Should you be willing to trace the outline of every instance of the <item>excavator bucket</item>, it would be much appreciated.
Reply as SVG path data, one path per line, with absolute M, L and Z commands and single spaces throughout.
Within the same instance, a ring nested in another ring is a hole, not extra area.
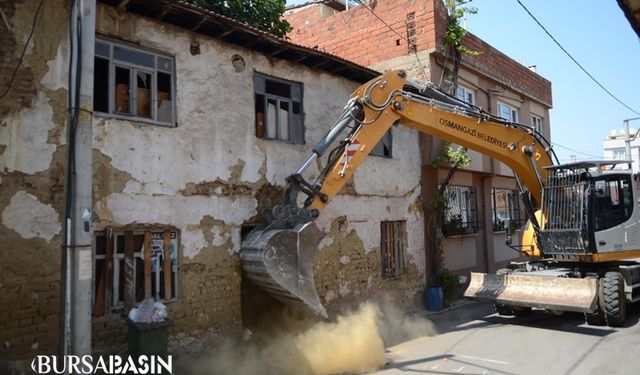
M 313 267 L 314 254 L 323 234 L 312 221 L 297 226 L 292 229 L 280 229 L 258 228 L 251 232 L 243 242 L 240 255 L 242 264 L 243 276 L 249 279 L 258 286 L 283 303 L 294 306 L 326 318 L 327 313 L 318 296 L 314 282 Z
M 469 286 L 463 296 L 474 299 L 487 300 L 510 306 L 532 307 L 553 310 L 581 312 L 593 312 L 596 307 L 597 299 L 597 280 L 593 278 L 572 278 L 521 273 L 501 274 L 472 273 Z

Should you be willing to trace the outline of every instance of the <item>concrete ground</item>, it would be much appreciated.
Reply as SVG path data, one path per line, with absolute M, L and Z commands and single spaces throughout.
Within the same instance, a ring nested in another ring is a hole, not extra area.
M 427 317 L 437 327 L 438 335 L 422 337 L 388 348 L 387 353 L 390 363 L 375 374 L 530 374 L 534 375 L 577 374 L 640 374 L 640 356 L 638 352 L 640 345 L 640 308 L 638 304 L 628 307 L 626 327 L 619 328 L 586 326 L 582 314 L 566 313 L 561 316 L 550 316 L 541 311 L 534 311 L 531 315 L 519 318 L 494 315 L 493 305 L 472 303 L 464 305 L 450 311 Z

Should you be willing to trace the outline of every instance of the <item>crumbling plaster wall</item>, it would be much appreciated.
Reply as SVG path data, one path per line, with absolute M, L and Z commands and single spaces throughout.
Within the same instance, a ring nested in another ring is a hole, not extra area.
M 176 226 L 181 232 L 180 298 L 169 306 L 169 314 L 177 321 L 172 333 L 175 347 L 214 339 L 222 331 L 236 332 L 240 326 L 240 233 L 242 224 L 259 222 L 261 209 L 280 198 L 286 176 L 294 172 L 313 146 L 334 122 L 357 83 L 285 61 L 275 59 L 204 36 L 142 18 L 99 4 L 97 28 L 99 34 L 130 42 L 175 56 L 177 92 L 177 127 L 164 127 L 96 116 L 94 120 L 94 148 L 102 165 L 96 173 L 95 210 L 98 230 L 108 225 L 159 224 Z M 352 188 L 338 196 L 318 220 L 319 227 L 328 234 L 316 256 L 316 279 L 321 297 L 336 304 L 340 296 L 360 296 L 367 292 L 390 289 L 380 278 L 380 220 L 407 220 L 409 271 L 403 276 L 400 293 L 414 295 L 424 284 L 423 223 L 419 201 L 420 157 L 417 133 L 399 126 L 393 130 L 394 155 L 392 159 L 369 157 L 354 176 Z M 282 142 L 260 140 L 254 134 L 253 71 L 304 83 L 305 145 L 293 145 Z M 114 328 L 107 317 L 94 323 L 94 330 L 104 331 Z M 231 63 L 236 54 L 244 60 L 246 68 L 238 73 Z M 320 162 L 308 170 L 308 178 L 314 179 L 320 167 Z M 198 45 L 200 54 L 192 55 L 191 45 Z M 336 231 L 340 220 L 348 224 Z
M 66 27 L 70 6 L 69 1 L 59 0 L 44 1 L 34 28 L 32 38 L 8 94 L 0 102 L 0 373 L 10 373 L 14 360 L 31 359 L 34 354 L 50 354 L 56 351 L 58 339 L 58 325 L 61 234 L 64 210 L 64 179 L 67 67 L 64 56 L 67 43 Z M 39 1 L 35 0 L 0 1 L 0 6 L 9 23 L 9 29 L 0 21 L 0 93 L 4 92 L 14 71 L 29 35 Z

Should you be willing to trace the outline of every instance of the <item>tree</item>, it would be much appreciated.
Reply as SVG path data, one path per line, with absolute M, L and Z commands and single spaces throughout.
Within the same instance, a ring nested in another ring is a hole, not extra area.
M 192 3 L 247 24 L 251 26 L 272 34 L 279 37 L 285 37 L 287 33 L 292 30 L 290 24 L 282 17 L 285 10 L 286 0 L 190 0 Z
M 465 148 L 453 145 L 449 142 L 443 142 L 438 156 L 430 164 L 431 168 L 449 167 L 448 173 L 435 192 L 432 199 L 424 203 L 426 226 L 428 252 L 427 256 L 429 268 L 427 274 L 431 278 L 426 282 L 431 286 L 441 286 L 443 282 L 443 276 L 448 274 L 444 268 L 443 261 L 442 233 L 436 229 L 444 225 L 443 219 L 449 204 L 447 193 L 447 188 L 457 170 L 470 164 L 471 160 Z M 449 92 L 455 96 L 457 90 L 459 69 L 462 55 L 476 56 L 480 53 L 470 49 L 463 45 L 462 41 L 466 31 L 460 21 L 468 14 L 478 13 L 476 8 L 464 6 L 470 0 L 445 0 L 449 15 L 447 29 L 443 42 L 448 48 L 453 61 L 453 68 L 449 71 L 445 64 L 444 69 L 452 84 Z
M 446 4 L 449 14 L 447 29 L 444 39 L 444 44 L 449 47 L 453 60 L 453 68 L 450 73 L 452 79 L 451 94 L 455 96 L 458 85 L 458 75 L 461 59 L 463 54 L 470 56 L 477 56 L 479 52 L 470 49 L 462 44 L 462 40 L 467 30 L 461 25 L 460 21 L 468 14 L 476 14 L 478 8 L 463 6 L 470 1 L 460 0 L 446 0 Z

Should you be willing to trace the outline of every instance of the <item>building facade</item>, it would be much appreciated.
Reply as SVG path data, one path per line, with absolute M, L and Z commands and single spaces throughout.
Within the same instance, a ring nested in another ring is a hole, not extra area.
M 449 72 L 452 68 L 452 57 L 443 41 L 448 22 L 447 10 L 442 0 L 376 0 L 346 9 L 341 1 L 314 1 L 291 7 L 285 15 L 294 29 L 289 35 L 294 42 L 334 54 L 380 71 L 404 68 L 412 78 L 432 82 L 446 90 L 451 86 Z M 471 164 L 455 174 L 448 192 L 449 209 L 442 220 L 444 259 L 444 266 L 465 281 L 469 271 L 492 272 L 518 257 L 518 253 L 505 245 L 504 218 L 510 218 L 517 227 L 523 224 L 524 209 L 520 207 L 512 171 L 500 162 L 470 150 Z M 551 83 L 533 71 L 515 61 L 472 34 L 467 32 L 462 43 L 471 50 L 479 52 L 477 56 L 463 55 L 458 78 L 457 97 L 505 119 L 528 125 L 549 139 L 550 133 Z M 421 136 L 423 198 L 431 196 L 447 173 L 447 169 L 430 167 L 442 147 L 440 140 L 429 136 Z M 433 228 L 427 227 L 425 233 L 433 233 Z
M 243 236 L 262 220 L 261 211 L 281 200 L 286 177 L 295 171 L 314 145 L 334 122 L 354 89 L 379 73 L 370 68 L 272 36 L 182 1 L 104 1 L 97 2 L 92 122 L 93 134 L 92 302 L 92 346 L 95 353 L 119 352 L 126 347 L 126 314 L 131 307 L 148 297 L 163 301 L 175 323 L 171 330 L 170 349 L 175 353 L 200 349 L 225 335 L 238 335 L 258 311 L 245 303 L 254 297 L 243 285 L 239 253 Z M 35 354 L 55 353 L 58 349 L 60 310 L 60 256 L 64 227 L 64 191 L 67 125 L 69 0 L 44 1 L 27 51 L 10 92 L 0 102 L 0 200 L 2 257 L 0 261 L 0 373 L 14 360 L 31 360 Z M 375 295 L 390 294 L 407 303 L 416 303 L 425 285 L 424 234 L 420 178 L 421 162 L 419 137 L 413 130 L 398 128 L 381 156 L 368 158 L 348 185 L 316 221 L 326 235 L 315 255 L 315 284 L 330 313 Z M 20 59 L 20 52 L 39 4 L 36 0 L 0 2 L 12 31 L 2 34 L 2 77 L 8 77 Z M 325 161 L 320 161 L 308 170 L 312 180 Z
M 617 130 L 613 129 L 607 137 L 603 141 L 603 155 L 605 160 L 632 160 L 632 168 L 634 173 L 638 173 L 640 170 L 640 139 L 636 137 L 636 138 L 630 141 L 630 147 L 631 155 L 630 159 L 626 156 L 625 133 L 625 129 Z M 630 128 L 629 131 L 631 139 L 636 133 L 638 129 Z M 625 169 L 627 165 L 616 166 Z

